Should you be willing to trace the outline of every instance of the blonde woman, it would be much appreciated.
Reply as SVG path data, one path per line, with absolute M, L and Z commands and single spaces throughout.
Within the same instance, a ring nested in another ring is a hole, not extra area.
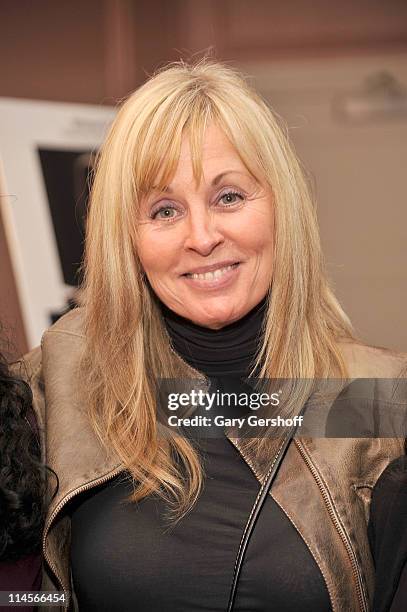
M 102 149 L 95 174 L 87 230 L 83 306 L 66 315 L 44 335 L 42 347 L 29 356 L 36 407 L 46 429 L 47 462 L 59 476 L 59 490 L 50 507 L 44 537 L 47 587 L 63 590 L 69 609 L 89 610 L 186 611 L 250 610 L 367 612 L 372 597 L 374 574 L 366 527 L 371 488 L 390 461 L 403 453 L 402 440 L 294 439 L 287 448 L 270 495 L 266 496 L 247 547 L 241 540 L 261 487 L 282 447 L 280 437 L 240 439 L 229 434 L 200 442 L 170 427 L 164 434 L 157 420 L 156 386 L 159 378 L 205 380 L 252 377 L 307 379 L 335 377 L 396 377 L 405 365 L 405 357 L 355 342 L 349 321 L 329 287 L 324 271 L 315 212 L 299 163 L 270 109 L 237 72 L 210 60 L 191 65 L 174 63 L 154 76 L 124 102 Z M 238 551 L 245 549 L 232 603 L 230 594 Z

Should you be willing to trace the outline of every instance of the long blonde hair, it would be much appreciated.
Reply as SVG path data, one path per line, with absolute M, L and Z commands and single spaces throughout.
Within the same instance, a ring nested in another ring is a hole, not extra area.
M 324 271 L 315 208 L 301 167 L 278 120 L 267 105 L 236 71 L 212 60 L 204 59 L 192 65 L 179 62 L 162 69 L 129 97 L 118 113 L 99 156 L 93 184 L 87 227 L 84 286 L 86 349 L 85 355 L 86 381 L 91 422 L 103 442 L 118 454 L 134 480 L 134 501 L 155 491 L 166 499 L 174 515 L 181 516 L 192 507 L 202 484 L 202 470 L 197 451 L 187 440 L 173 432 L 158 436 L 155 378 L 186 375 L 175 358 L 163 326 L 156 298 L 146 283 L 136 251 L 138 207 L 141 199 L 153 186 L 165 187 L 175 173 L 183 135 L 188 133 L 196 178 L 202 177 L 201 144 L 208 121 L 216 122 L 233 144 L 247 168 L 255 177 L 268 183 L 273 192 L 275 211 L 275 261 L 263 343 L 258 356 L 262 376 L 281 378 L 320 378 L 347 375 L 337 341 L 352 337 L 351 325 L 331 290 Z

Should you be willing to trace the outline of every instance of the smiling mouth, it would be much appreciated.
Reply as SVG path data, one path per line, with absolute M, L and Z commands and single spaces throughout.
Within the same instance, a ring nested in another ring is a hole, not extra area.
M 194 279 L 195 280 L 208 281 L 212 281 L 217 280 L 221 278 L 231 270 L 238 266 L 240 262 L 239 262 L 229 265 L 210 271 L 203 273 L 188 273 L 184 274 L 185 277 Z

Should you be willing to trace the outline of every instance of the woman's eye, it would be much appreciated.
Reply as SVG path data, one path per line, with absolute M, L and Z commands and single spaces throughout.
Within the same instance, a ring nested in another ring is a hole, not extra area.
M 234 191 L 230 191 L 220 196 L 219 201 L 223 203 L 226 206 L 231 206 L 239 202 L 243 201 L 244 198 L 243 195 L 238 192 Z
M 178 211 L 174 208 L 169 206 L 165 206 L 156 211 L 153 211 L 152 216 L 153 219 L 171 219 L 175 218 L 176 214 Z

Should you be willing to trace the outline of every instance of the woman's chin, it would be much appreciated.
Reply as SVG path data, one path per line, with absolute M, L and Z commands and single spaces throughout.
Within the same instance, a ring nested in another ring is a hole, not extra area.
M 200 311 L 193 314 L 189 317 L 195 324 L 215 330 L 220 329 L 234 322 L 243 317 L 245 313 L 240 314 L 239 310 L 234 309 L 230 307 L 225 308 L 217 308 L 209 309 L 204 312 Z

